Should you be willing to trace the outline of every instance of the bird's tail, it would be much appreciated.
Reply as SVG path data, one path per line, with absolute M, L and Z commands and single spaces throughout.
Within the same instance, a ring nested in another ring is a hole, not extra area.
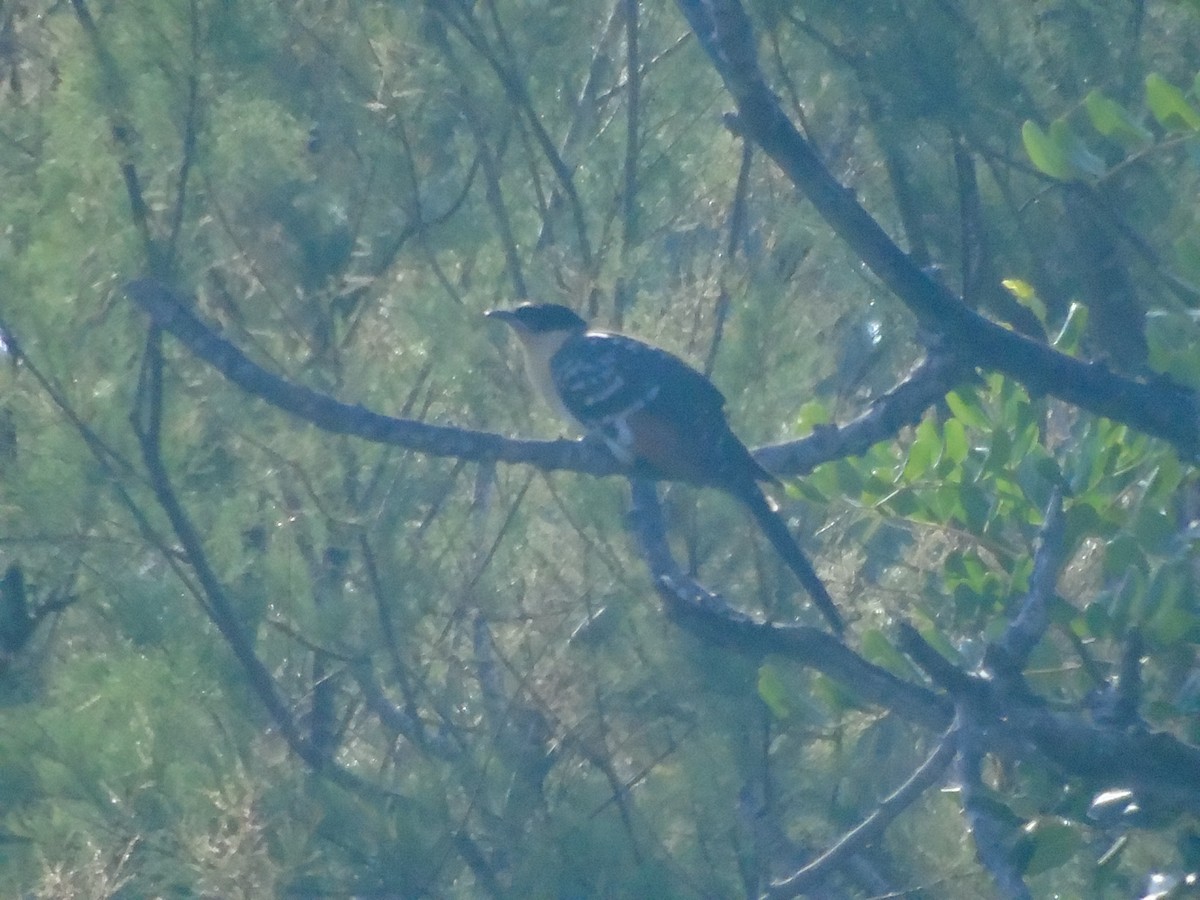
M 805 554 L 793 538 L 782 516 L 774 510 L 770 502 L 756 484 L 752 483 L 737 493 L 738 498 L 747 506 L 760 528 L 774 548 L 810 596 L 835 633 L 841 635 L 844 631 L 844 622 L 833 600 Z

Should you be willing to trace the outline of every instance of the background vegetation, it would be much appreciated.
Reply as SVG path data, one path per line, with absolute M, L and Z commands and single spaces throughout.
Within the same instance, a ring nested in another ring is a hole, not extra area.
M 426 2 L 0 0 L 0 571 L 0 895 L 40 897 L 452 897 L 1021 896 L 1127 897 L 1189 888 L 1184 875 L 1200 869 L 1196 556 L 1200 274 L 1200 6 L 1164 0 L 747 2 L 640 4 L 633 0 Z M 530 401 L 513 347 L 480 313 L 528 296 L 560 302 L 674 350 L 714 376 L 738 431 L 789 484 L 779 498 L 852 626 L 845 647 L 800 624 L 819 622 L 739 507 L 713 492 L 663 486 L 677 577 L 657 581 L 652 514 L 630 538 L 627 485 L 577 448 L 463 436 L 432 453 L 313 426 L 251 396 L 149 320 L 121 287 L 147 273 L 195 298 L 194 314 L 269 373 L 379 413 L 525 438 L 556 438 L 560 426 Z M 870 824 L 801 881 L 772 888 L 866 820 Z M 685 575 L 721 594 L 705 601 Z

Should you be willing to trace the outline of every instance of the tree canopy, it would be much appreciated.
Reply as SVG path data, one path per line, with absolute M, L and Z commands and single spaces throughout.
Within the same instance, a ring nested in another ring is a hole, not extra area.
M 1200 872 L 1200 606 L 1197 601 L 1200 427 L 1200 5 L 1193 0 L 991 3 L 974 0 L 676 0 L 346 2 L 21 0 L 0 4 L 0 842 L 0 894 L 36 897 L 871 897 L 1187 896 Z M 482 312 L 529 298 L 566 304 L 600 325 L 638 335 L 685 358 L 721 387 L 734 428 L 781 483 L 774 496 L 850 626 L 833 636 L 742 508 L 718 492 L 646 480 L 558 424 L 524 384 L 518 352 Z

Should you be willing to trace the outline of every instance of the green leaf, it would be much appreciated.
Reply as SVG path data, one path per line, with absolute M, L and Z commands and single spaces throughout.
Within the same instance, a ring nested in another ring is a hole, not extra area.
M 1135 603 L 1140 604 L 1144 602 L 1148 579 L 1140 566 L 1133 566 L 1126 571 L 1115 592 L 1109 594 L 1109 617 L 1112 624 L 1112 630 L 1117 633 L 1124 633 L 1135 619 L 1136 610 Z M 1136 620 L 1140 622 L 1140 616 Z
M 1195 318 L 1190 312 L 1170 310 L 1151 310 L 1145 315 L 1147 345 L 1149 350 L 1149 363 L 1152 368 L 1173 378 L 1190 387 L 1200 387 L 1200 331 Z
M 1052 141 L 1062 147 L 1072 175 L 1088 175 L 1096 177 L 1102 176 L 1107 171 L 1107 167 L 1102 159 L 1088 148 L 1082 138 L 1073 131 L 1063 118 L 1051 122 L 1049 134 Z
M 1163 505 L 1171 503 L 1184 477 L 1184 470 L 1183 465 L 1175 455 L 1167 454 L 1161 458 L 1148 481 L 1143 502 L 1153 504 Z
M 1053 457 L 1039 455 L 1034 462 L 1034 469 L 1040 477 L 1048 483 L 1064 489 L 1070 489 L 1068 484 L 1057 461 Z
M 1036 290 L 1033 285 L 1023 279 L 1015 278 L 1006 278 L 1001 281 L 1002 286 L 1022 305 L 1034 313 L 1040 323 L 1044 326 L 1047 321 L 1047 310 L 1044 303 L 1037 294 Z
M 1131 145 L 1143 145 L 1153 141 L 1153 134 L 1122 106 L 1098 90 L 1093 90 L 1085 97 L 1084 106 L 1093 127 L 1101 134 Z
M 1078 351 L 1082 337 L 1086 330 L 1088 320 L 1087 309 L 1082 303 L 1072 302 L 1062 327 L 1052 343 L 1055 348 L 1065 353 L 1073 353 Z
M 1012 438 L 1008 430 L 998 430 L 993 432 L 991 443 L 987 455 L 986 463 L 989 470 L 997 472 L 1008 472 L 1012 459 Z
M 945 451 L 946 456 L 960 466 L 967 458 L 969 451 L 969 447 L 964 426 L 961 420 L 953 418 L 946 421 L 943 427 L 943 432 Z
M 1058 817 L 1042 817 L 1031 821 L 1024 826 L 1018 847 L 1029 854 L 1025 875 L 1036 875 L 1064 865 L 1072 860 L 1085 841 L 1080 825 L 1067 819 Z
M 879 629 L 871 629 L 863 634 L 861 641 L 861 652 L 867 660 L 902 677 L 915 677 L 916 673 L 912 665 L 904 655 L 898 651 Z
M 1082 619 L 1085 627 L 1085 632 L 1082 636 L 1090 636 L 1096 638 L 1102 638 L 1111 634 L 1112 626 L 1109 604 L 1101 601 L 1089 603 L 1085 608 Z
M 1065 147 L 1056 142 L 1053 137 L 1045 132 L 1033 120 L 1026 120 L 1022 127 L 1022 139 L 1026 152 L 1034 166 L 1041 172 L 1054 178 L 1065 180 L 1070 178 L 1072 173 Z
M 1108 578 L 1119 578 L 1134 567 L 1144 570 L 1146 565 L 1144 554 L 1137 540 L 1131 534 L 1125 533 L 1116 537 L 1108 543 L 1104 550 L 1103 563 L 1103 571 Z
M 792 713 L 787 701 L 789 693 L 777 669 L 769 663 L 765 663 L 759 667 L 757 683 L 757 691 L 759 696 L 775 718 L 780 720 L 788 718 Z
M 919 621 L 918 626 L 918 631 L 922 638 L 943 656 L 956 665 L 963 665 L 962 653 L 951 643 L 943 632 L 928 621 Z
M 1135 535 L 1140 546 L 1150 553 L 1166 554 L 1178 531 L 1172 518 L 1162 508 L 1144 505 L 1137 515 L 1132 527 Z
M 1194 633 L 1197 625 L 1196 616 L 1190 611 L 1182 608 L 1176 604 L 1167 609 L 1161 610 L 1152 617 L 1148 630 L 1153 641 L 1160 646 L 1170 646 L 1184 640 Z
M 827 406 L 817 399 L 811 399 L 802 405 L 798 411 L 796 424 L 799 432 L 804 433 L 820 425 L 829 424 L 832 420 L 832 415 Z
M 983 594 L 988 576 L 988 569 L 976 551 L 972 550 L 968 552 L 956 551 L 948 556 L 945 568 L 946 574 L 959 578 L 974 591 Z
M 1027 153 L 1035 167 L 1047 175 L 1062 180 L 1067 180 L 1083 175 L 1099 176 L 1104 174 L 1106 167 L 1102 159 L 1090 151 L 1084 141 L 1072 131 L 1066 121 L 1062 118 L 1052 121 L 1047 134 L 1033 120 L 1027 120 L 1022 126 L 1022 139 Z
M 964 485 L 960 493 L 960 503 L 964 522 L 972 532 L 979 534 L 984 531 L 993 508 L 992 503 L 987 494 L 976 485 Z
M 841 459 L 836 465 L 837 486 L 840 491 L 849 496 L 857 496 L 862 492 L 864 485 L 862 473 L 851 462 Z
M 1168 131 L 1200 131 L 1200 113 L 1188 103 L 1182 90 L 1169 82 L 1157 73 L 1152 73 L 1145 78 L 1146 101 L 1156 120 Z
M 1161 639 L 1163 643 L 1170 643 L 1182 636 L 1182 631 L 1176 632 L 1177 627 L 1185 630 L 1194 623 L 1191 612 L 1187 609 L 1187 620 L 1181 626 L 1174 612 L 1184 611 L 1184 596 L 1191 582 L 1190 564 L 1171 563 L 1160 566 L 1153 574 L 1142 598 L 1140 621 L 1150 624 L 1149 632 L 1156 639 Z
M 987 428 L 990 424 L 989 420 L 979 403 L 978 398 L 972 391 L 955 390 L 946 395 L 945 399 L 948 406 L 955 417 L 967 426 L 978 428 Z
M 894 492 L 886 498 L 880 504 L 882 508 L 891 510 L 895 515 L 904 518 L 917 516 L 918 510 L 922 508 L 920 502 L 911 489 L 904 488 Z
M 909 482 L 918 479 L 930 469 L 940 452 L 941 444 L 937 431 L 932 419 L 926 418 L 918 425 L 915 438 L 909 449 L 908 457 L 901 476 Z

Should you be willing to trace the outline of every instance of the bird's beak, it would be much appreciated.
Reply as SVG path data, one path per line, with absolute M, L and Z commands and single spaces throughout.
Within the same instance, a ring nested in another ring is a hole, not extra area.
M 491 309 L 484 313 L 485 317 L 499 320 L 511 325 L 517 321 L 514 310 L 504 309 Z

